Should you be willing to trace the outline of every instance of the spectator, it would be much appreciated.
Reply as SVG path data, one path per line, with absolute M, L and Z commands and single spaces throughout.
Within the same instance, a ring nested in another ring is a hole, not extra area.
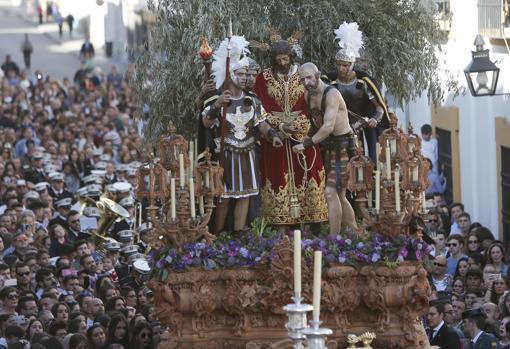
M 505 250 L 503 244 L 498 241 L 494 241 L 487 249 L 485 253 L 486 259 L 486 263 L 491 264 L 496 268 L 496 272 L 502 273 L 506 275 L 508 271 L 508 267 L 506 263 L 504 263 Z
M 433 166 L 433 170 L 437 172 L 439 168 L 438 165 L 438 143 L 437 139 L 432 137 L 432 128 L 430 124 L 425 124 L 421 127 L 422 145 L 421 151 L 424 157 L 431 160 Z
M 460 232 L 463 236 L 467 236 L 469 232 L 469 229 L 471 225 L 471 220 L 470 216 L 467 212 L 463 212 L 457 216 L 457 220 L 456 221 L 459 228 Z
M 447 273 L 453 276 L 457 267 L 457 263 L 461 258 L 466 257 L 463 253 L 463 244 L 464 240 L 462 236 L 457 234 L 449 236 L 447 240 L 448 254 L 448 266 Z
M 445 322 L 444 319 L 445 305 L 440 302 L 434 302 L 429 305 L 429 310 L 427 315 L 427 319 L 429 324 L 429 341 L 432 346 L 436 345 L 442 348 L 457 349 L 461 349 L 461 344 L 460 339 L 455 330 L 451 329 Z
M 95 323 L 87 330 L 87 334 L 88 346 L 91 349 L 103 349 L 106 343 L 106 333 L 102 325 L 100 324 Z
M 441 255 L 435 257 L 433 269 L 432 268 L 431 285 L 435 291 L 449 291 L 451 286 L 452 276 L 446 273 L 447 265 L 447 260 L 445 256 Z
M 25 34 L 24 39 L 21 46 L 21 50 L 24 58 L 24 61 L 26 69 L 30 69 L 31 65 L 31 56 L 33 52 L 33 47 L 28 37 L 28 34 Z
M 153 345 L 153 335 L 152 328 L 147 321 L 139 321 L 134 327 L 132 332 L 131 349 L 150 349 L 154 348 Z
M 457 224 L 457 218 L 460 214 L 464 212 L 464 205 L 461 203 L 452 203 L 449 208 L 449 213 L 451 221 L 450 234 L 459 234 L 461 233 L 459 228 Z
M 466 332 L 471 340 L 471 348 L 479 348 L 483 349 L 496 348 L 498 347 L 498 342 L 495 336 L 485 332 L 481 329 L 485 328 L 486 323 L 482 311 L 478 310 L 474 310 L 469 312 L 465 315 L 465 328 Z

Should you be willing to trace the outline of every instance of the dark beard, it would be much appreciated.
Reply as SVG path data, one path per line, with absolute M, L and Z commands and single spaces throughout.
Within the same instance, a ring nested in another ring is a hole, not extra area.
M 280 65 L 276 65 L 275 67 L 275 70 L 276 72 L 281 74 L 286 75 L 289 73 L 291 65 L 289 64 L 284 66 Z

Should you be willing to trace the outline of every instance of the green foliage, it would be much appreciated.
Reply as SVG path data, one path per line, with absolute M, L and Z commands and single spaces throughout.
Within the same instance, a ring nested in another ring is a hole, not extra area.
M 213 49 L 225 37 L 228 19 L 232 17 L 234 34 L 244 35 L 249 40 L 269 42 L 269 25 L 276 27 L 285 39 L 298 29 L 304 32 L 301 41 L 305 60 L 314 62 L 324 71 L 331 71 L 334 67 L 334 56 L 338 47 L 334 39 L 333 31 L 344 21 L 357 21 L 366 37 L 364 57 L 371 73 L 377 80 L 385 84 L 401 105 L 427 90 L 431 100 L 438 101 L 446 91 L 440 87 L 440 76 L 448 88 L 456 88 L 456 82 L 444 72 L 438 71 L 440 45 L 444 37 L 433 17 L 433 12 L 423 6 L 424 0 L 367 0 L 363 1 L 341 0 L 285 0 L 256 1 L 244 0 L 159 0 L 156 4 L 149 0 L 149 8 L 156 13 L 157 22 L 151 27 L 148 48 L 136 62 L 135 88 L 141 101 L 146 103 L 152 108 L 148 126 L 148 142 L 154 141 L 169 119 L 175 122 L 180 133 L 191 136 L 195 133 L 198 120 L 198 110 L 194 102 L 199 95 L 203 74 L 203 66 L 198 55 L 200 36 L 207 36 Z M 252 49 L 253 55 L 264 68 L 269 64 L 268 53 Z

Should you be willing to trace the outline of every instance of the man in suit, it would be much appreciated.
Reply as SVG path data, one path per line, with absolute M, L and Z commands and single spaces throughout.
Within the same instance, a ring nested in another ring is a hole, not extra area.
M 495 336 L 486 332 L 482 331 L 486 324 L 485 317 L 481 309 L 475 309 L 463 313 L 463 317 L 465 320 L 465 330 L 470 338 L 471 339 L 470 344 L 468 349 L 499 349 L 499 345 L 498 340 Z
M 431 302 L 429 305 L 429 311 L 427 315 L 427 318 L 429 325 L 428 335 L 431 346 L 437 346 L 442 349 L 461 349 L 461 344 L 460 339 L 457 333 L 445 323 L 444 319 L 445 311 L 444 303 L 440 302 Z

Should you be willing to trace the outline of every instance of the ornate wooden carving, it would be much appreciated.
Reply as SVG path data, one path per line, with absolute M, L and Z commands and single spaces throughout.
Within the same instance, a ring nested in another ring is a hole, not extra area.
M 172 274 L 166 286 L 152 279 L 150 286 L 155 290 L 156 306 L 163 322 L 169 325 L 172 332 L 170 336 L 180 349 L 200 348 L 216 349 L 225 348 L 291 348 L 285 327 L 286 317 L 281 307 L 289 303 L 292 292 L 292 271 L 288 266 L 293 264 L 290 242 L 285 242 L 273 250 L 274 258 L 270 264 L 250 269 L 245 268 L 216 271 L 195 270 L 185 273 Z M 321 316 L 325 321 L 324 326 L 333 329 L 333 335 L 329 337 L 328 347 L 336 348 L 344 346 L 350 333 L 362 334 L 368 331 L 376 333 L 377 337 L 373 343 L 373 347 L 386 347 L 415 349 L 424 347 L 426 335 L 418 320 L 427 310 L 427 298 L 430 293 L 430 287 L 426 278 L 426 272 L 419 263 L 405 262 L 395 268 L 379 265 L 352 266 L 348 265 L 330 265 L 324 272 Z M 311 271 L 306 266 L 303 270 L 303 288 L 305 301 L 311 303 Z

